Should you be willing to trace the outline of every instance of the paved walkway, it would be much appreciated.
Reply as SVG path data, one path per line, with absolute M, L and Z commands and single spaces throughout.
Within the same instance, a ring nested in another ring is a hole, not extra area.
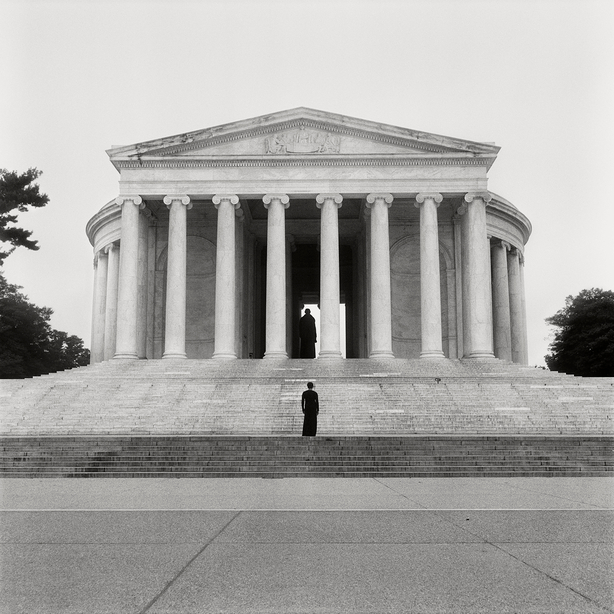
M 276 612 L 363 613 L 614 613 L 614 478 L 309 479 L 250 479 L 83 479 L 1 480 L 0 612 L 5 613 L 228 613 Z

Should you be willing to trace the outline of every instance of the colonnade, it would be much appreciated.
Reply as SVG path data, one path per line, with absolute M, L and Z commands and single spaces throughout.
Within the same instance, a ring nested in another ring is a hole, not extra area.
M 496 239 L 489 248 L 486 220 L 486 206 L 492 196 L 487 192 L 465 194 L 463 206 L 456 211 L 461 217 L 461 237 L 463 356 L 467 358 L 499 358 L 526 363 L 526 323 L 524 319 L 524 296 L 520 252 L 505 242 Z M 145 357 L 139 347 L 139 315 L 138 296 L 139 250 L 143 240 L 139 228 L 139 212 L 144 206 L 141 196 L 123 196 L 115 201 L 121 208 L 121 250 L 113 242 L 96 255 L 92 336 L 92 361 Z M 395 198 L 390 193 L 371 193 L 366 196 L 366 206 L 370 214 L 369 267 L 369 302 L 370 358 L 393 358 L 389 223 L 388 212 Z M 265 316 L 266 359 L 287 358 L 286 313 L 286 261 L 287 257 L 285 212 L 291 204 L 287 194 L 265 194 L 262 200 L 267 213 L 266 311 Z M 235 359 L 236 264 L 235 259 L 235 220 L 241 205 L 237 194 L 215 194 L 212 199 L 217 211 L 217 232 L 214 359 Z M 438 208 L 443 199 L 441 193 L 424 193 L 416 195 L 415 204 L 420 213 L 421 358 L 443 359 L 439 257 Z M 165 341 L 163 358 L 186 358 L 186 293 L 187 211 L 193 205 L 188 195 L 166 195 L 163 200 L 169 211 Z M 316 205 L 321 211 L 320 248 L 320 358 L 341 358 L 339 323 L 340 292 L 339 251 L 339 210 L 344 202 L 341 194 L 323 193 L 316 196 Z
M 493 319 L 494 350 L 497 357 L 502 359 L 524 364 L 528 363 L 526 333 L 524 284 L 522 256 L 519 250 L 506 242 L 498 239 L 491 242 Z

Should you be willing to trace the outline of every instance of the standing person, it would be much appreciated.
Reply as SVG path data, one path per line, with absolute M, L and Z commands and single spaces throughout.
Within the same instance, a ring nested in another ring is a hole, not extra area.
M 304 315 L 300 318 L 299 325 L 300 347 L 300 358 L 315 358 L 315 345 L 317 341 L 317 336 L 315 320 L 309 308 L 307 308 Z
M 314 386 L 313 382 L 308 382 L 307 386 L 309 390 L 303 391 L 301 403 L 304 416 L 303 430 L 302 435 L 305 436 L 315 436 L 317 429 L 317 417 L 319 413 L 319 403 L 318 394 L 313 390 Z

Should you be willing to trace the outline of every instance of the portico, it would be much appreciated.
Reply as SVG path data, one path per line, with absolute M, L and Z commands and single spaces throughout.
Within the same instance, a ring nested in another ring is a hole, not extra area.
M 347 358 L 500 358 L 526 364 L 526 330 L 523 283 L 524 247 L 531 230 L 529 221 L 511 203 L 487 190 L 487 173 L 499 150 L 497 146 L 439 136 L 308 109 L 299 108 L 245 121 L 110 150 L 109 155 L 120 174 L 120 194 L 89 221 L 87 231 L 95 253 L 92 360 L 155 358 L 269 359 L 297 357 L 298 317 L 307 297 L 320 304 L 320 359 L 341 359 L 339 305 L 346 305 Z

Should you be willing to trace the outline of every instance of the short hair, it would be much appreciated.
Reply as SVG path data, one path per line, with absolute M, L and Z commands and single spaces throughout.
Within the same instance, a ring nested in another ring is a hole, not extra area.
M 312 386 L 314 386 L 312 382 L 308 382 L 307 385 L 307 387 L 310 389 L 314 387 Z
M 305 309 L 305 314 L 310 314 L 311 312 L 309 308 Z

